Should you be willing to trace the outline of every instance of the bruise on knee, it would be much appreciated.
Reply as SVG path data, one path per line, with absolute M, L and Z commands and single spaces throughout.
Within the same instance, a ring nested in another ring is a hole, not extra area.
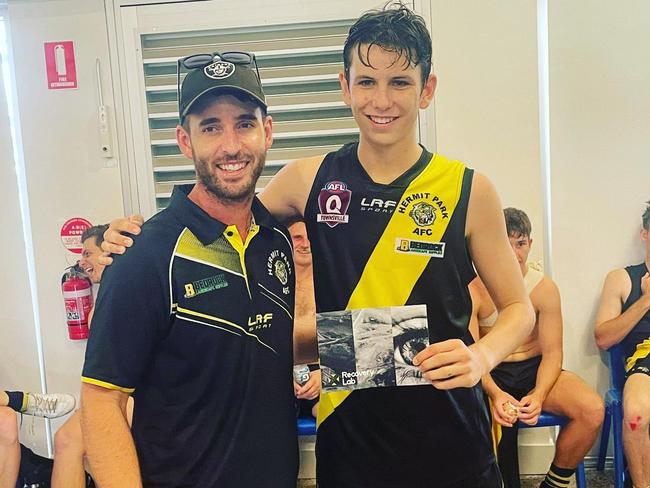
M 636 431 L 641 423 L 642 419 L 642 417 L 641 416 L 637 416 L 635 420 L 629 422 L 629 427 L 632 432 Z

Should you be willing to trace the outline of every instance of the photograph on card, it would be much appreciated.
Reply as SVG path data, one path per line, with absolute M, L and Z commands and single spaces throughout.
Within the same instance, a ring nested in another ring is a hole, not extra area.
M 429 344 L 428 324 L 425 304 L 397 307 L 366 308 L 349 311 L 324 312 L 317 314 L 317 335 L 322 374 L 322 387 L 324 391 L 350 390 L 377 387 L 406 386 L 429 383 L 421 377 L 419 369 L 413 365 L 412 361 L 415 355 Z

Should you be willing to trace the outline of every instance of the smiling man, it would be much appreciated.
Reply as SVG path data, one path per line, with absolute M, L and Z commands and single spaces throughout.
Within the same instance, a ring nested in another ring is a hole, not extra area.
M 90 278 L 93 283 L 100 283 L 105 266 L 98 261 L 103 252 L 100 246 L 104 238 L 103 236 L 109 225 L 97 225 L 89 228 L 84 231 L 81 237 L 82 245 L 82 256 L 78 264 L 82 269 Z
M 426 304 L 430 345 L 411 360 L 431 385 L 379 388 L 321 394 L 316 451 L 319 487 L 450 487 L 498 488 L 501 481 L 491 448 L 488 417 L 477 382 L 525 339 L 532 325 L 532 311 L 506 235 L 499 199 L 490 181 L 459 162 L 431 153 L 417 143 L 417 112 L 430 106 L 437 80 L 431 69 L 431 40 L 423 19 L 403 6 L 365 13 L 351 28 L 344 47 L 344 70 L 339 77 L 344 97 L 360 129 L 360 140 L 328 155 L 295 162 L 282 169 L 260 195 L 269 210 L 283 220 L 304 219 L 312 247 L 317 312 Z M 472 305 L 467 286 L 474 276 L 472 259 L 501 311 L 492 335 L 474 344 L 467 329 Z
M 490 181 L 459 162 L 431 153 L 418 144 L 418 111 L 431 105 L 437 81 L 431 70 L 431 39 L 423 19 L 401 5 L 365 14 L 352 26 L 344 46 L 344 70 L 339 76 L 345 103 L 349 105 L 360 130 L 359 140 L 327 155 L 296 161 L 281 169 L 259 197 L 272 214 L 284 222 L 305 221 L 312 249 L 317 312 L 411 305 L 426 305 L 430 345 L 410 361 L 432 385 L 378 388 L 321 394 L 316 452 L 318 485 L 322 488 L 375 487 L 498 488 L 502 484 L 491 448 L 489 420 L 478 381 L 522 342 L 533 325 L 533 314 L 515 258 L 508 242 L 499 199 Z M 467 286 L 475 275 L 472 260 L 500 311 L 492 333 L 474 344 L 468 330 L 472 306 Z M 138 226 L 123 218 L 112 223 L 106 237 L 108 251 L 122 253 L 134 240 L 119 234 L 120 230 L 138 234 Z M 315 329 L 295 336 L 297 350 L 314 345 Z
M 266 104 L 252 54 L 235 52 L 192 56 L 178 62 L 189 71 L 180 89 L 180 121 L 175 134 L 182 153 L 195 162 L 198 183 L 175 188 L 169 207 L 144 224 L 141 236 L 133 249 L 105 271 L 98 298 L 83 371 L 82 401 L 83 433 L 94 478 L 100 487 L 242 487 L 295 488 L 297 472 L 297 444 L 292 383 L 292 317 L 294 306 L 294 274 L 290 237 L 253 195 L 272 137 L 272 119 L 266 115 Z M 128 427 L 125 409 L 129 394 L 136 398 L 131 432 Z

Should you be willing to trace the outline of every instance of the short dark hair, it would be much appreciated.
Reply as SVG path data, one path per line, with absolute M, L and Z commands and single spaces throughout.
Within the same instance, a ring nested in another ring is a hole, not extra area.
M 403 58 L 406 64 L 421 67 L 421 75 L 423 86 L 426 82 L 432 69 L 432 44 L 430 35 L 423 18 L 412 11 L 406 6 L 400 2 L 386 4 L 383 10 L 371 10 L 360 17 L 350 29 L 343 49 L 344 63 L 344 70 L 346 78 L 349 82 L 349 72 L 352 61 L 352 50 L 356 47 L 359 60 L 366 66 L 372 67 L 368 58 L 370 48 L 374 45 L 398 55 L 398 59 Z M 367 49 L 362 53 L 361 45 L 367 45 Z
M 646 202 L 646 208 L 643 214 L 642 215 L 642 224 L 644 229 L 646 230 L 650 230 L 650 200 Z
M 94 238 L 97 246 L 101 246 L 101 245 L 104 240 L 104 232 L 108 229 L 109 225 L 107 223 L 103 225 L 99 225 L 93 226 L 87 229 L 82 233 L 81 238 L 82 244 L 86 240 L 90 238 Z
M 530 237 L 532 228 L 529 218 L 525 212 L 519 209 L 510 207 L 504 209 L 504 214 L 508 236 L 517 238 L 522 237 Z
M 207 93 L 199 98 L 197 100 L 191 107 L 183 119 L 181 125 L 185 131 L 189 133 L 189 124 L 188 119 L 190 114 L 200 113 L 218 97 L 224 95 L 231 95 L 240 101 L 246 103 L 252 103 L 259 107 L 261 111 L 261 115 L 263 120 L 267 117 L 267 108 L 263 106 L 251 96 L 245 94 L 238 90 L 229 90 L 223 89 L 214 93 Z

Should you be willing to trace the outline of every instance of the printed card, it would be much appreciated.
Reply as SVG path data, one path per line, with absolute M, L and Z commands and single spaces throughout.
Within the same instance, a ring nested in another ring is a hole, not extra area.
M 426 309 L 426 305 L 410 305 L 401 307 L 369 308 L 347 311 L 317 313 L 317 334 L 322 376 L 322 390 L 327 391 L 348 390 L 377 387 L 429 384 L 427 380 L 422 378 L 419 369 L 411 364 L 415 355 L 429 345 L 428 325 Z

